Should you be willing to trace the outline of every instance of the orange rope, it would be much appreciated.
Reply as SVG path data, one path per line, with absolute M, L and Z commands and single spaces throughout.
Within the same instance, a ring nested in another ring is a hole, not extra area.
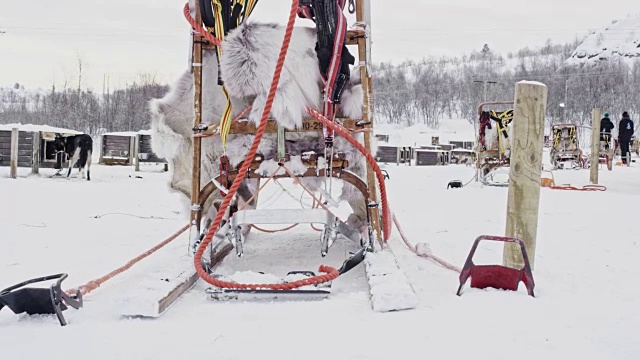
M 123 266 L 102 277 L 93 280 L 78 288 L 83 296 L 93 291 L 107 281 L 119 274 L 129 269 L 137 263 L 171 242 L 184 232 L 190 228 L 190 224 L 187 224 L 171 236 L 162 242 L 131 260 Z M 72 295 L 76 293 L 76 289 L 66 290 L 66 293 Z
M 253 143 L 238 174 L 219 208 L 215 218 L 205 237 L 195 253 L 194 260 L 194 265 L 199 276 L 208 283 L 219 288 L 242 289 L 258 289 L 291 290 L 299 287 L 331 281 L 339 276 L 339 271 L 334 268 L 321 265 L 319 271 L 327 274 L 312 277 L 284 284 L 241 284 L 219 280 L 206 272 L 201 265 L 201 259 L 206 249 L 211 242 L 233 197 L 247 173 L 256 153 L 267 125 L 267 121 L 272 107 L 284 62 L 291 38 L 296 16 L 297 16 L 298 0 L 293 0 L 282 46 L 279 55 L 269 93 Z

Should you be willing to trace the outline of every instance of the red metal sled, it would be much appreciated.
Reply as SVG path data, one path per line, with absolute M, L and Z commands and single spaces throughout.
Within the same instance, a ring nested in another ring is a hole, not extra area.
M 516 238 L 481 235 L 475 241 L 473 245 L 459 277 L 460 283 L 457 293 L 460 297 L 462 288 L 470 276 L 471 278 L 471 287 L 482 289 L 489 287 L 506 290 L 517 291 L 520 280 L 525 284 L 529 295 L 534 297 L 534 289 L 535 285 L 529 261 L 524 243 L 521 239 Z M 499 265 L 475 265 L 472 259 L 478 245 L 481 240 L 486 240 L 516 243 L 520 245 L 524 261 L 524 267 L 520 269 L 515 269 Z

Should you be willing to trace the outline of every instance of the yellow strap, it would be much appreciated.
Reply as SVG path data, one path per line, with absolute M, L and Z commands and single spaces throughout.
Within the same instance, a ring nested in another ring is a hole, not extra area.
M 225 87 L 223 85 L 221 88 L 226 101 L 226 106 L 220 121 L 220 133 L 223 149 L 226 148 L 226 143 L 228 135 L 229 134 L 232 120 L 232 106 L 230 97 Z M 222 19 L 222 6 L 220 0 L 211 0 L 214 7 L 215 24 L 214 33 L 215 38 L 222 42 L 224 39 L 224 35 L 225 31 Z M 234 0 L 232 5 L 241 4 L 245 9 L 244 17 L 239 16 L 237 20 L 237 25 L 239 25 L 250 15 L 254 8 L 257 0 Z M 219 60 L 222 56 L 222 49 L 219 45 L 216 49 Z
M 230 130 L 231 124 L 232 104 L 228 93 L 225 87 L 223 85 L 221 89 L 225 98 L 226 105 L 220 121 L 220 132 L 223 149 L 226 148 L 226 141 Z M 222 18 L 222 6 L 220 0 L 211 0 L 214 7 L 215 24 L 214 35 L 220 41 L 224 40 L 224 26 Z M 217 45 L 216 50 L 218 54 L 218 58 L 220 59 L 222 55 L 222 47 L 218 46 Z

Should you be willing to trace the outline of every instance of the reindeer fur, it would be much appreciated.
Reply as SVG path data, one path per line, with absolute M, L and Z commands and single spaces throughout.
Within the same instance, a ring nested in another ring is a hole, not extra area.
M 223 53 L 220 63 L 224 84 L 232 99 L 234 116 L 249 105 L 254 104 L 247 120 L 258 123 L 264 108 L 284 34 L 284 27 L 272 24 L 245 23 L 229 33 L 222 45 Z M 163 98 L 150 100 L 152 146 L 155 153 L 169 161 L 172 174 L 170 187 L 190 197 L 193 139 L 194 97 L 193 74 L 186 70 Z M 306 106 L 321 110 L 322 102 L 322 83 L 315 51 L 316 33 L 314 28 L 295 27 L 271 111 L 270 116 L 288 129 L 300 127 L 306 115 Z M 217 60 L 214 51 L 203 51 L 202 123 L 218 124 L 225 107 L 224 97 L 217 83 Z M 216 136 L 202 139 L 201 183 L 205 184 L 218 175 L 220 157 L 224 153 L 220 138 Z M 345 90 L 339 107 L 341 115 L 353 118 L 361 118 L 363 97 L 358 68 L 356 67 Z M 324 143 L 321 133 L 296 133 L 290 132 L 286 134 L 287 150 L 293 161 L 305 151 L 324 152 Z M 350 184 L 344 183 L 340 199 L 348 202 L 354 211 L 346 222 L 362 231 L 366 225 L 367 213 L 365 200 L 357 189 Z M 228 136 L 226 153 L 233 167 L 243 161 L 253 141 L 254 135 L 238 134 Z M 349 163 L 348 170 L 363 178 L 366 167 L 365 158 L 341 136 L 334 139 L 335 151 L 344 152 Z M 264 134 L 258 151 L 268 160 L 273 160 L 276 150 L 276 134 Z M 321 186 L 323 178 L 301 178 L 303 184 L 313 190 Z M 205 205 L 204 212 L 213 213 L 212 202 L 220 200 L 217 190 Z M 247 190 L 251 192 L 257 190 L 258 180 L 246 181 Z M 291 164 L 287 168 L 302 170 Z

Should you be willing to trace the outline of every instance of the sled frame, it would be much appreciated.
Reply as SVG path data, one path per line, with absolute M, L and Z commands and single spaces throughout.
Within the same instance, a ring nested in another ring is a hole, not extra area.
M 202 207 L 211 193 L 203 188 L 200 180 L 201 175 L 202 141 L 202 118 L 202 82 L 203 50 L 214 48 L 204 37 L 196 32 L 192 32 L 192 71 L 194 78 L 194 128 L 193 147 L 191 199 L 192 207 L 190 217 L 192 239 L 201 233 Z M 370 0 L 355 0 L 355 12 L 357 24 L 364 24 L 364 29 L 351 30 L 347 32 L 345 44 L 358 46 L 358 58 L 360 65 L 360 76 L 364 95 L 362 119 L 338 119 L 347 130 L 359 130 L 364 132 L 364 145 L 367 149 L 371 149 L 373 128 L 372 105 L 372 78 L 369 72 L 371 64 L 370 38 L 368 34 L 371 20 L 370 9 Z M 378 242 L 382 245 L 382 235 L 379 199 L 373 167 L 367 163 L 366 174 L 366 186 L 369 214 L 372 230 Z M 232 123 L 230 134 L 246 134 L 255 133 L 255 126 L 240 122 Z M 323 127 L 317 125 L 316 120 L 306 120 L 301 131 L 322 132 Z M 199 3 L 195 3 L 195 19 L 196 23 L 202 23 L 202 15 Z M 275 120 L 269 120 L 267 132 L 277 132 L 277 126 Z M 314 72 L 319 69 L 309 69 Z M 315 176 L 323 176 L 323 173 Z

